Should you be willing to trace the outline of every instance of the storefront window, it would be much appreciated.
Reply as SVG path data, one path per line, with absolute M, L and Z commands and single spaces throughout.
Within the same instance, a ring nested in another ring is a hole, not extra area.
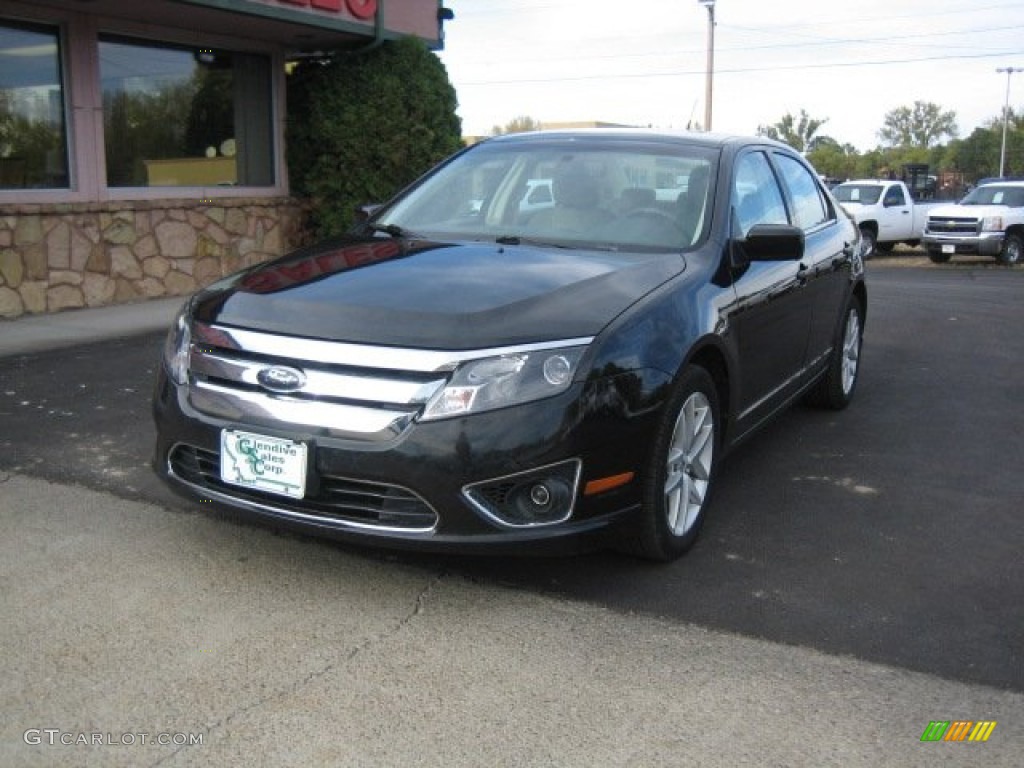
M 0 189 L 65 188 L 69 185 L 63 91 L 61 79 L 61 56 L 59 34 L 54 28 L 18 25 L 0 21 Z
M 103 100 L 107 186 L 114 187 L 203 186 L 270 186 L 274 184 L 271 103 L 271 70 L 269 57 L 203 48 L 184 48 L 104 36 L 99 47 Z

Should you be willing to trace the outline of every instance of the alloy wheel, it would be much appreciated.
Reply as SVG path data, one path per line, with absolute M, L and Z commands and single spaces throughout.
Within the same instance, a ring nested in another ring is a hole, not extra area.
M 844 394 L 849 395 L 856 381 L 858 371 L 860 351 L 860 327 L 859 314 L 855 309 L 851 309 L 848 315 L 843 343 L 842 356 L 841 381 Z
M 690 530 L 699 518 L 708 490 L 714 453 L 715 429 L 713 410 L 707 397 L 700 391 L 691 394 L 684 403 L 678 415 L 668 449 L 665 488 L 665 508 L 669 530 L 676 536 L 683 536 Z

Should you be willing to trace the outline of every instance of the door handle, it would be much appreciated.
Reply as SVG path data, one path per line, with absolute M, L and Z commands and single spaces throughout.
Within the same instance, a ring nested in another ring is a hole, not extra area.
M 798 287 L 804 287 L 808 281 L 810 270 L 806 264 L 800 263 L 796 277 L 796 280 Z

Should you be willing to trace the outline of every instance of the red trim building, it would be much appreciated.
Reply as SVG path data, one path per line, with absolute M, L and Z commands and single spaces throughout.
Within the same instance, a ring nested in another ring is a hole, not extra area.
M 0 7 L 0 318 L 186 293 L 242 266 L 278 256 L 303 238 L 301 205 L 289 196 L 284 141 L 287 62 L 324 51 L 367 48 L 409 34 L 441 47 L 443 19 L 451 15 L 433 0 L 5 0 Z

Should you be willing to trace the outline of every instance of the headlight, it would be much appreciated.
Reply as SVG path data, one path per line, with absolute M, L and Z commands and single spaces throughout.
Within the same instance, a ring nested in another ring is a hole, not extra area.
M 167 335 L 164 346 L 164 364 L 172 380 L 179 386 L 187 383 L 191 336 L 188 320 L 188 304 L 179 311 Z
M 578 346 L 519 352 L 465 362 L 456 369 L 447 385 L 429 401 L 420 420 L 432 420 L 501 408 L 554 396 L 568 390 L 587 347 Z
M 985 217 L 982 221 L 982 231 L 1001 231 L 1005 228 L 1002 216 L 994 216 L 992 217 Z

